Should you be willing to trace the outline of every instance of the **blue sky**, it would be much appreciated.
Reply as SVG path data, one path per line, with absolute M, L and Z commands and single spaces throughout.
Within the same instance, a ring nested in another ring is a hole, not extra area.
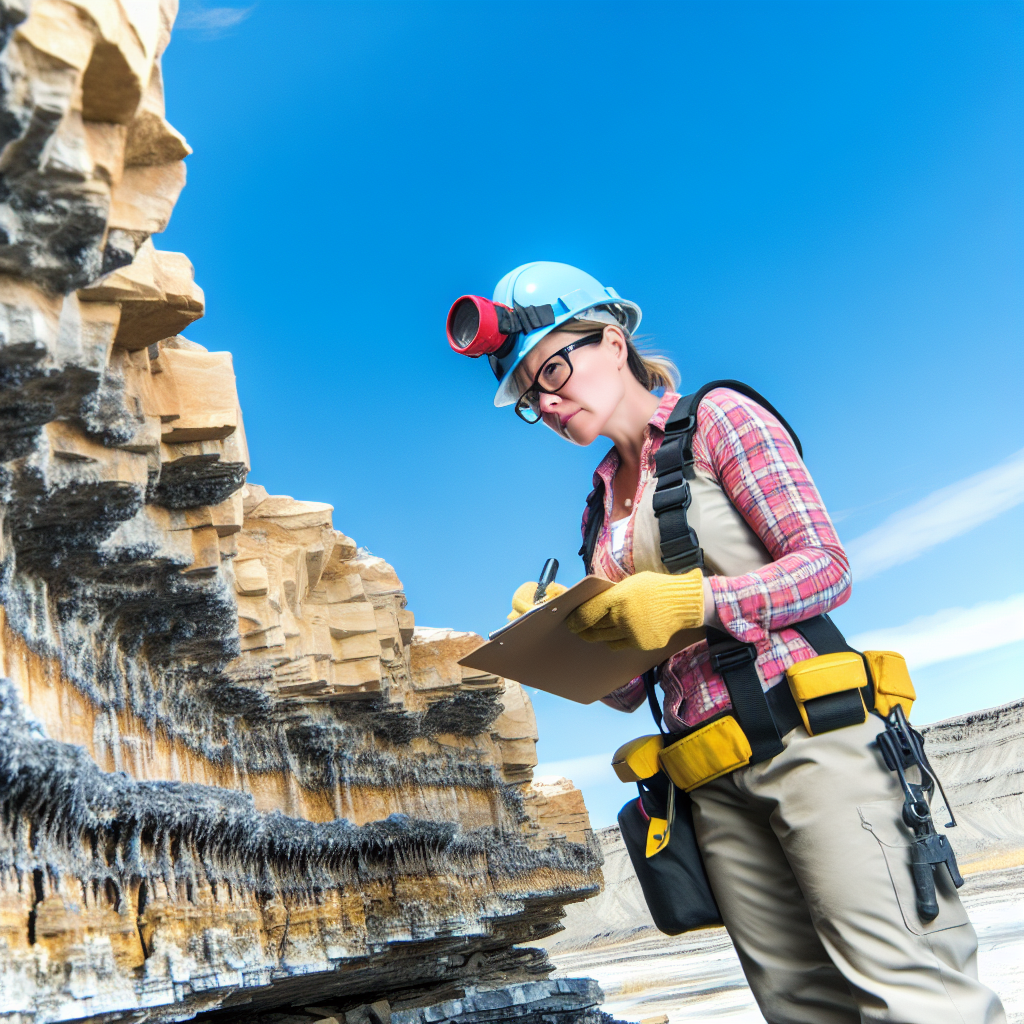
M 801 434 L 807 461 L 854 559 L 855 593 L 836 618 L 851 636 L 876 633 L 917 646 L 918 722 L 1004 702 L 1024 692 L 1024 460 L 1022 308 L 1022 10 L 1012 3 L 289 2 L 261 0 L 246 6 L 185 3 L 165 63 L 169 119 L 194 146 L 186 188 L 158 248 L 187 252 L 207 297 L 207 315 L 187 335 L 211 349 L 233 351 L 256 481 L 274 492 L 333 503 L 336 526 L 396 566 L 419 624 L 488 632 L 502 622 L 513 590 L 554 554 L 566 583 L 580 577 L 578 519 L 602 445 L 580 450 L 492 405 L 494 383 L 485 365 L 450 354 L 442 325 L 450 302 L 465 291 L 488 295 L 504 272 L 534 258 L 578 264 L 643 307 L 645 343 L 674 357 L 691 389 L 712 378 L 739 377 L 767 395 Z M 536 695 L 541 759 L 582 784 L 596 825 L 608 824 L 629 792 L 610 781 L 606 753 L 652 726 L 648 718 Z

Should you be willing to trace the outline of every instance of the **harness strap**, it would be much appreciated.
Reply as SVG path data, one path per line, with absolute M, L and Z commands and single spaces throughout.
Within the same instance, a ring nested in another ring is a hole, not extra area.
M 588 509 L 583 543 L 578 553 L 583 558 L 586 574 L 590 576 L 593 572 L 593 555 L 604 524 L 604 482 L 599 479 L 597 484 L 588 496 L 586 504 Z
M 653 499 L 653 510 L 659 522 L 661 559 L 671 573 L 678 574 L 704 567 L 704 556 L 696 534 L 688 523 L 686 514 L 692 499 L 688 481 L 695 478 L 692 442 L 697 424 L 697 410 L 704 397 L 712 390 L 723 387 L 736 391 L 755 401 L 777 418 L 790 435 L 798 452 L 803 455 L 798 437 L 780 413 L 758 392 L 741 382 L 733 380 L 717 380 L 706 384 L 695 393 L 679 399 L 665 423 L 665 437 L 655 457 L 657 482 Z
M 697 536 L 687 521 L 687 512 L 692 500 L 689 482 L 695 475 L 692 443 L 697 424 L 697 410 L 705 395 L 716 388 L 727 387 L 750 398 L 775 415 L 790 434 L 798 451 L 802 453 L 799 439 L 780 413 L 755 390 L 736 380 L 718 380 L 706 384 L 696 392 L 679 400 L 666 421 L 664 439 L 655 457 L 657 481 L 653 498 L 653 509 L 659 523 L 661 560 L 671 573 L 678 574 L 704 567 L 704 555 Z M 764 693 L 756 668 L 757 651 L 753 644 L 741 642 L 719 630 L 708 628 L 707 637 L 712 667 L 725 681 L 735 715 L 751 746 L 753 764 L 769 759 L 784 750 L 780 733 Z
M 848 652 L 859 653 L 849 646 L 843 635 L 827 614 L 822 614 L 794 624 L 790 627 L 798 631 L 818 655 Z
M 644 683 L 648 704 L 656 724 L 660 732 L 665 733 L 663 726 L 663 715 L 656 691 L 656 684 L 658 680 L 658 669 L 654 668 L 644 673 L 642 677 Z
M 707 628 L 707 636 L 712 667 L 722 676 L 730 696 L 732 711 L 752 747 L 751 765 L 775 756 L 783 750 L 781 737 L 803 723 L 788 685 L 783 681 L 764 692 L 755 666 L 757 654 L 755 645 L 742 642 L 716 629 Z M 802 634 L 817 655 L 853 651 L 839 630 L 827 615 L 820 615 L 790 626 Z M 821 720 L 816 725 L 816 733 L 862 721 L 863 710 L 858 699 L 845 692 L 818 699 L 828 705 L 821 708 Z M 645 674 L 644 680 L 649 704 L 658 727 L 663 733 L 662 712 L 657 700 L 652 672 Z M 870 682 L 862 691 L 866 707 L 873 708 L 873 690 Z
M 717 380 L 678 400 L 664 426 L 665 437 L 655 457 L 656 484 L 652 507 L 659 522 L 661 560 L 673 575 L 704 567 L 704 556 L 695 531 L 688 524 L 686 514 L 692 499 L 688 481 L 695 478 L 692 443 L 697 424 L 697 409 L 708 392 L 724 386 L 753 400 L 775 416 L 789 434 L 802 457 L 801 441 L 782 415 L 759 392 L 736 380 Z M 723 677 L 737 719 L 752 748 L 752 765 L 775 756 L 784 749 L 781 738 L 801 721 L 787 686 L 781 684 L 765 694 L 756 669 L 757 648 L 714 628 L 706 629 L 712 668 Z M 794 625 L 818 655 L 852 650 L 829 617 L 821 615 Z M 599 480 L 587 500 L 588 515 L 581 552 L 588 575 L 592 572 L 593 555 L 604 525 L 604 482 Z M 659 730 L 664 732 L 663 713 L 656 693 L 657 671 L 652 669 L 643 676 L 648 703 Z
M 755 764 L 773 757 L 784 750 L 779 731 L 768 704 L 756 667 L 757 650 L 754 644 L 741 642 L 721 631 L 709 626 L 706 632 L 712 668 L 721 675 L 727 687 L 735 716 L 752 748 L 751 764 Z

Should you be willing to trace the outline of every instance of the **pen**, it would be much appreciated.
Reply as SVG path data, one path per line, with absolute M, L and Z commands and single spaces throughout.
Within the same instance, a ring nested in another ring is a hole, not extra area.
M 557 559 L 553 558 L 549 558 L 545 563 L 541 572 L 533 599 L 535 604 L 541 601 L 545 597 L 548 586 L 555 580 L 559 565 Z

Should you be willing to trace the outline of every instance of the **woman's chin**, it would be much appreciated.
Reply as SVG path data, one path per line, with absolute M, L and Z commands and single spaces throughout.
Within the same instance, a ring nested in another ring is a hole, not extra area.
M 570 417 L 568 421 L 563 425 L 559 417 L 550 415 L 544 417 L 544 422 L 547 426 L 561 437 L 576 445 L 585 447 L 590 445 L 600 435 L 600 429 L 594 422 L 594 416 L 585 410 L 579 410 Z
M 573 444 L 585 447 L 593 443 L 599 435 L 599 431 L 585 420 L 581 421 L 584 414 L 578 414 L 562 429 L 562 435 Z

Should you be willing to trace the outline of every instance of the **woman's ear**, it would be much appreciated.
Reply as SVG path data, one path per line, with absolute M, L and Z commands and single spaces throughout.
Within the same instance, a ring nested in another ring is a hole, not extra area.
M 604 329 L 604 341 L 610 345 L 615 361 L 616 369 L 621 370 L 626 364 L 628 360 L 628 346 L 624 334 L 618 326 L 608 325 Z

